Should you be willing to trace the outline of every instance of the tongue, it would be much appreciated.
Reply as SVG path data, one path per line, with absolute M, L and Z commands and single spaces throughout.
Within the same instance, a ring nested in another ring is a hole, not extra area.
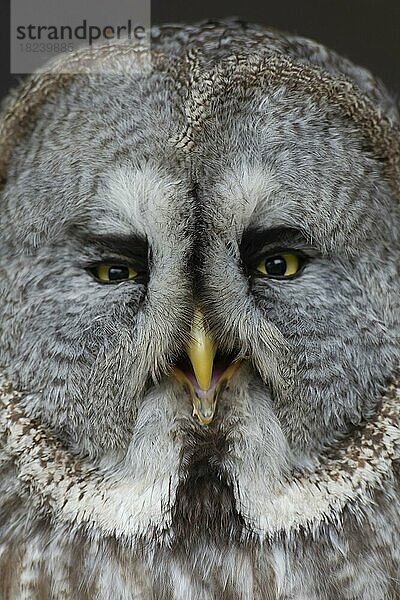
M 228 365 L 226 365 L 221 362 L 220 364 L 214 364 L 213 371 L 209 387 L 205 390 L 201 388 L 197 380 L 191 367 L 189 365 L 181 369 L 185 375 L 192 384 L 196 393 L 199 398 L 203 398 L 212 394 L 218 382 L 222 376 Z

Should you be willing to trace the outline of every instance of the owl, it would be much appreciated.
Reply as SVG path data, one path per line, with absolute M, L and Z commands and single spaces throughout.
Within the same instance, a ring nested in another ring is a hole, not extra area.
M 0 249 L 0 422 L 0 596 L 1 600 L 392 600 L 400 598 L 400 350 L 399 238 L 400 155 L 399 114 L 394 98 L 370 73 L 312 41 L 233 20 L 152 28 L 150 48 L 126 39 L 62 58 L 26 80 L 4 105 L 0 129 L 1 220 Z

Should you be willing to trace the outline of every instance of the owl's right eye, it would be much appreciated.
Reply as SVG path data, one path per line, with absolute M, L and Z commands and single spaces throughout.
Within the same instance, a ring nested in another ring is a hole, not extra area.
M 89 269 L 93 276 L 99 281 L 103 283 L 118 283 L 134 279 L 138 276 L 138 272 L 130 265 L 118 264 L 101 263 L 94 266 Z

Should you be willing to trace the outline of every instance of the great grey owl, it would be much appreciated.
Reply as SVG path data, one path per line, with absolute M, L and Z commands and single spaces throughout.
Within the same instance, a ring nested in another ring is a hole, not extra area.
M 271 600 L 400 599 L 399 394 L 398 374 L 400 325 L 399 275 L 400 171 L 399 113 L 392 95 L 367 72 L 312 41 L 233 21 L 153 28 L 151 52 L 128 40 L 97 48 L 90 58 L 80 51 L 78 75 L 54 67 L 34 75 L 10 96 L 3 110 L 0 133 L 1 205 L 0 209 L 1 367 L 0 600 Z M 91 59 L 113 68 L 99 72 L 90 68 Z

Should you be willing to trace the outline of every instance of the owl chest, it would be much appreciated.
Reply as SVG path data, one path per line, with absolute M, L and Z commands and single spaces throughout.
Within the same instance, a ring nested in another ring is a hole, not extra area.
M 0 597 L 5 600 L 14 600 L 18 598 L 42 600 L 108 600 L 112 599 L 175 600 L 281 600 L 285 599 L 314 600 L 349 598 L 371 600 L 400 598 L 400 589 L 397 582 L 396 571 L 399 559 L 395 544 L 388 542 L 395 536 L 399 547 L 400 537 L 394 526 L 389 525 L 384 534 L 359 543 L 358 552 L 346 531 L 331 528 L 328 537 L 317 540 L 300 539 L 285 540 L 281 538 L 262 546 L 247 539 L 217 542 L 205 532 L 188 543 L 164 547 L 148 542 L 131 545 L 129 541 L 119 542 L 111 538 L 38 528 L 24 541 L 12 544 L 3 543 L 0 562 L 1 574 Z M 354 540 L 356 533 L 354 529 L 351 535 Z

